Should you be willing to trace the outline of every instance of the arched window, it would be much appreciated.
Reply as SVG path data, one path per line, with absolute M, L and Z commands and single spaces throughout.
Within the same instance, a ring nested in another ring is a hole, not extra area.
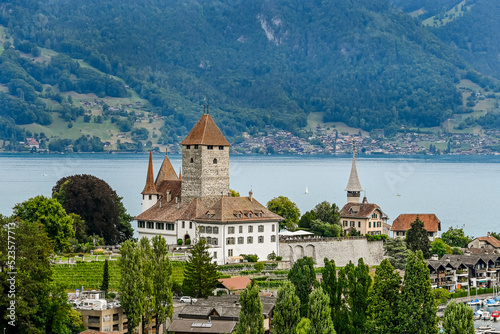
M 217 164 L 217 159 L 213 159 L 213 164 Z

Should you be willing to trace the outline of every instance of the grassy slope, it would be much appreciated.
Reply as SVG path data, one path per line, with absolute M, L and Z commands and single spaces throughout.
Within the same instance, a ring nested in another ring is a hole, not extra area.
M 434 16 L 431 17 L 423 21 L 422 24 L 428 26 L 439 27 L 445 25 L 450 22 L 459 17 L 465 13 L 465 11 L 470 10 L 470 6 L 465 7 L 465 0 L 459 3 L 459 4 L 447 11 L 441 21 L 438 17 L 438 15 Z

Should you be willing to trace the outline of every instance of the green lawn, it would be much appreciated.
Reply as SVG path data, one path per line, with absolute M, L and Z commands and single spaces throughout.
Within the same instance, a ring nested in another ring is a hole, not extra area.
M 438 27 L 443 26 L 464 14 L 468 9 L 469 7 L 464 6 L 466 1 L 464 0 L 449 10 L 445 13 L 441 20 L 439 19 L 439 15 L 433 16 L 427 19 L 422 22 L 423 25 Z M 464 10 L 465 7 L 465 12 Z

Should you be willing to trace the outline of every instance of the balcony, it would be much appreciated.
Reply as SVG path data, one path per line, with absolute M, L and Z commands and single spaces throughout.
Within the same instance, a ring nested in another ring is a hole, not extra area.
M 446 273 L 438 273 L 438 278 L 444 278 L 446 275 Z

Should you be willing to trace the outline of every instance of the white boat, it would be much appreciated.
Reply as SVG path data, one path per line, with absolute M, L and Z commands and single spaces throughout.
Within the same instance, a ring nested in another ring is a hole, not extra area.
M 478 299 L 475 299 L 471 301 L 466 304 L 470 306 L 482 305 L 482 301 Z
M 308 187 L 306 186 L 305 190 L 305 194 L 308 194 Z
M 485 301 L 484 305 L 488 307 L 500 306 L 500 302 L 494 299 L 489 299 Z
M 482 320 L 490 320 L 491 318 L 491 313 L 487 311 L 483 311 L 482 316 Z

